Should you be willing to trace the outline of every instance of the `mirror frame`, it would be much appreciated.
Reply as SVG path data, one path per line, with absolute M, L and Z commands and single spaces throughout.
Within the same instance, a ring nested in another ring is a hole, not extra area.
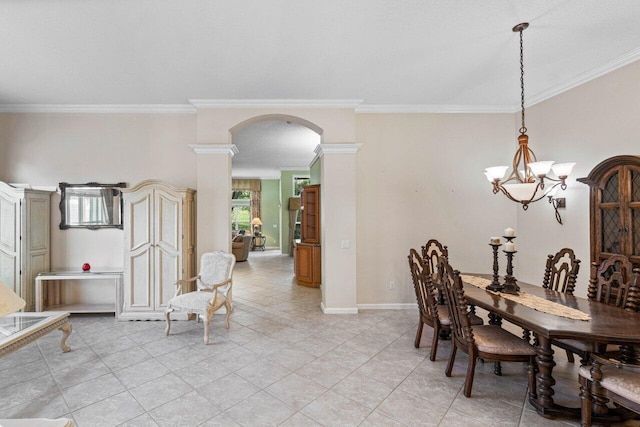
M 84 184 L 72 184 L 61 182 L 59 186 L 61 193 L 61 199 L 59 204 L 61 215 L 61 220 L 59 228 L 63 230 L 73 228 L 81 228 L 95 230 L 105 228 L 112 228 L 123 229 L 123 210 L 122 193 L 120 196 L 120 204 L 119 208 L 120 214 L 120 224 L 100 225 L 70 225 L 67 223 L 66 200 L 66 193 L 68 188 L 82 188 L 93 187 L 117 189 L 126 188 L 126 183 L 122 182 L 115 184 L 102 184 L 95 182 L 91 182 Z

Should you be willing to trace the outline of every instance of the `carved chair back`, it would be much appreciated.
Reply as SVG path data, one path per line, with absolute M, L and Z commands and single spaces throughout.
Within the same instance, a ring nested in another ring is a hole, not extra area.
M 623 255 L 614 255 L 598 264 L 593 262 L 591 269 L 591 277 L 589 282 L 588 295 L 589 299 L 626 309 L 632 311 L 638 311 L 640 300 L 640 296 L 638 290 L 638 281 L 639 269 L 634 269 L 629 259 Z
M 543 281 L 543 288 L 545 288 L 571 295 L 573 295 L 580 265 L 580 261 L 576 257 L 573 250 L 568 248 L 563 248 L 554 255 L 548 255 Z
M 432 321 L 438 318 L 436 305 L 435 292 L 430 273 L 429 264 L 423 260 L 415 249 L 411 249 L 408 258 L 412 279 L 421 316 L 422 319 L 426 318 Z
M 446 294 L 451 322 L 451 328 L 453 331 L 454 339 L 461 345 L 471 351 L 474 347 L 474 340 L 472 328 L 471 314 L 469 308 L 465 295 L 459 271 L 453 270 L 446 257 L 440 257 L 439 262 L 441 273 L 441 281 L 443 290 Z
M 434 277 L 439 273 L 437 267 L 439 262 L 439 258 L 443 256 L 447 258 L 449 257 L 447 246 L 443 246 L 438 240 L 434 239 L 430 239 L 425 245 L 421 247 L 423 259 L 428 263 L 430 271 Z

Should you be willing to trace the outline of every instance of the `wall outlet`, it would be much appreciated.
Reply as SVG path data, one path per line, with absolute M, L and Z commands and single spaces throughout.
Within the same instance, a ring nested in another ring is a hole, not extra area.
M 350 248 L 350 241 L 348 240 L 342 240 L 341 243 L 341 248 L 346 249 Z
M 390 290 L 396 289 L 396 285 L 394 281 L 390 281 L 389 284 L 389 289 L 392 289 Z

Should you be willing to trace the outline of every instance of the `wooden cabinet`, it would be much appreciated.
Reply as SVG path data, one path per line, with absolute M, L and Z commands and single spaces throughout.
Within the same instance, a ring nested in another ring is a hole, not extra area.
M 295 274 L 297 283 L 304 286 L 317 287 L 321 285 L 321 261 L 320 228 L 320 185 L 310 185 L 303 187 L 301 195 L 301 240 L 295 243 L 294 250 L 294 258 Z
M 586 178 L 577 179 L 590 186 L 591 261 L 599 263 L 615 254 L 621 254 L 627 256 L 636 267 L 640 267 L 640 156 L 617 156 L 608 159 L 597 165 Z
M 320 257 L 321 249 L 320 245 L 314 244 L 309 244 L 300 242 L 296 242 L 295 246 L 294 255 L 295 273 L 297 283 L 304 286 L 317 287 L 320 285 L 321 281 Z
M 46 191 L 13 187 L 0 181 L 0 279 L 17 294 L 26 301 L 25 311 L 35 311 L 35 278 L 38 273 L 50 270 L 50 191 Z
M 195 190 L 180 188 L 159 181 L 145 181 L 131 188 L 123 190 L 125 248 L 123 304 L 119 319 L 164 319 L 164 312 L 167 302 L 175 295 L 175 281 L 195 276 Z M 183 289 L 186 293 L 192 289 Z
M 301 241 L 304 243 L 320 244 L 320 185 L 309 185 L 304 187 L 303 187 L 301 195 Z

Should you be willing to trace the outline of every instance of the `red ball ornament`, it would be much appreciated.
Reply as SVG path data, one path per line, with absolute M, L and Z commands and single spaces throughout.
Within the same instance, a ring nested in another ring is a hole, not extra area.
M 82 270 L 86 272 L 90 270 L 91 267 L 89 263 L 84 263 L 82 266 Z

